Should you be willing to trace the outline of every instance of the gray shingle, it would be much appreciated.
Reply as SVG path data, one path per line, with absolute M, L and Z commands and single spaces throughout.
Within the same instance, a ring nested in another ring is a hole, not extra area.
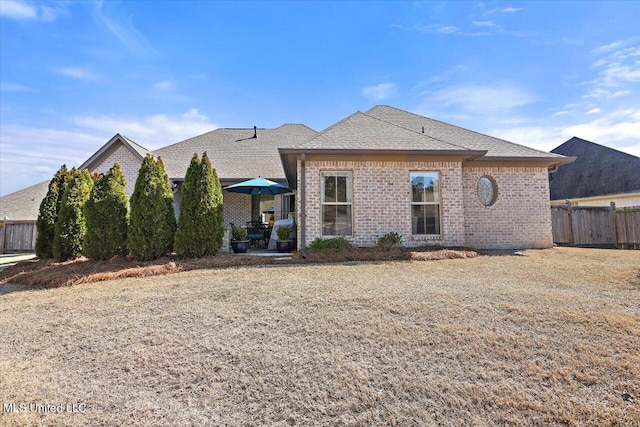
M 0 198 L 0 220 L 7 218 L 11 220 L 36 220 L 38 216 L 39 208 L 41 201 L 47 195 L 49 181 L 45 181 L 40 183 L 7 195 Z
M 154 151 L 154 155 L 162 157 L 165 168 L 170 178 L 179 179 L 184 177 L 192 157 L 195 152 L 200 156 L 206 151 L 220 179 L 227 180 L 234 180 L 250 178 L 260 176 L 270 179 L 284 179 L 284 172 L 277 148 L 295 146 L 315 136 L 317 132 L 304 125 L 296 124 L 286 124 L 277 128 L 271 129 L 257 128 L 257 138 L 253 138 L 254 132 L 253 128 L 221 128 Z
M 406 128 L 382 119 L 361 112 L 357 112 L 323 131 L 315 137 L 297 147 L 303 149 L 384 150 L 429 150 L 468 151 L 464 147 L 435 138 Z
M 538 150 L 456 126 L 385 105 L 379 105 L 368 110 L 366 114 L 395 124 L 417 132 L 422 132 L 423 126 L 425 134 L 433 138 L 473 150 L 487 150 L 487 154 L 479 160 L 490 160 L 491 158 L 516 157 L 530 158 L 534 157 L 547 158 L 562 158 L 562 156 Z

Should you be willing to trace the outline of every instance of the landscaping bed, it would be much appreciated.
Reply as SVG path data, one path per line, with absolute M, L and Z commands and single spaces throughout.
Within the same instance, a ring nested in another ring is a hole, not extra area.
M 479 255 L 475 251 L 464 248 L 443 248 L 430 246 L 415 248 L 394 247 L 388 248 L 373 247 L 369 248 L 330 249 L 313 251 L 297 252 L 292 255 L 291 259 L 223 253 L 209 257 L 184 259 L 176 257 L 166 257 L 151 261 L 141 262 L 129 257 L 118 257 L 105 261 L 94 261 L 82 258 L 61 262 L 50 260 L 32 260 L 21 262 L 0 272 L 0 283 L 7 282 L 14 284 L 45 287 L 57 287 L 132 277 L 142 277 L 171 274 L 176 272 L 203 269 L 215 269 L 232 267 L 311 263 L 333 263 L 363 261 L 432 260 L 452 258 L 470 258 Z

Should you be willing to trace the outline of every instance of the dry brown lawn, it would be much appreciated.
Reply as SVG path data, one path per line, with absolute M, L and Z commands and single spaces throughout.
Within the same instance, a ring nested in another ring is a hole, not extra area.
M 556 248 L 542 251 L 526 251 L 519 255 L 491 256 L 430 262 L 412 261 L 318 265 L 259 266 L 183 272 L 166 276 L 125 279 L 43 290 L 17 291 L 0 295 L 0 399 L 2 403 L 87 405 L 83 413 L 0 413 L 0 425 L 501 425 L 640 425 L 640 257 L 637 251 Z

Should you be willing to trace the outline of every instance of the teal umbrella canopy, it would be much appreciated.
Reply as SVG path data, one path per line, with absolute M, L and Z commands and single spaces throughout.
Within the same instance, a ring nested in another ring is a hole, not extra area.
M 273 195 L 291 192 L 293 190 L 289 187 L 264 178 L 259 177 L 228 186 L 223 188 L 225 191 L 255 195 Z

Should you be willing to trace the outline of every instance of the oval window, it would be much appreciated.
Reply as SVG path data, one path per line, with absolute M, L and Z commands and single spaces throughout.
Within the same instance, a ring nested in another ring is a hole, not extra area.
M 497 194 L 498 194 L 496 182 L 491 178 L 487 176 L 482 176 L 477 183 L 477 195 L 480 202 L 485 206 L 490 206 L 494 204 L 497 198 Z

